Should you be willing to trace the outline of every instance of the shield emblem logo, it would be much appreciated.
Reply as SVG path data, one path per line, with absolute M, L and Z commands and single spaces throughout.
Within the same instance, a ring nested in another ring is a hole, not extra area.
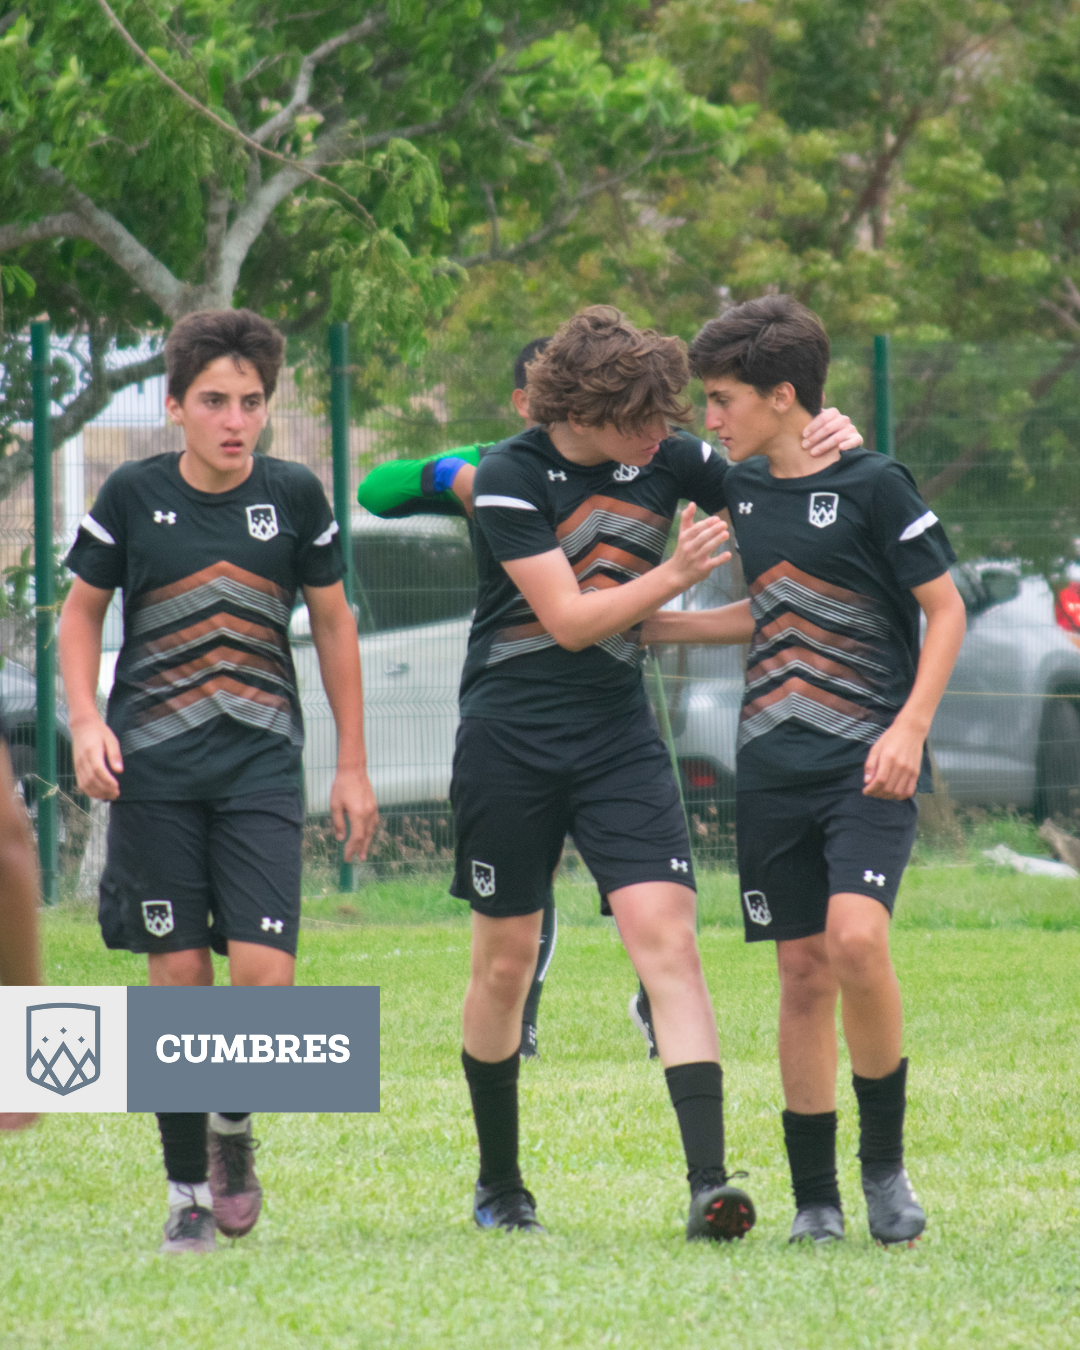
M 27 1007 L 27 1045 L 26 1068 L 28 1079 L 63 1097 L 98 1080 L 100 1074 L 99 1048 L 100 1036 L 100 1006 L 57 1003 Z
M 144 925 L 147 931 L 153 935 L 160 938 L 173 931 L 175 925 L 172 905 L 170 900 L 151 900 L 142 902 L 141 906 L 144 917 Z
M 249 534 L 254 538 L 261 541 L 266 541 L 278 535 L 279 531 L 275 508 L 272 504 L 248 505 L 246 511 Z
M 773 920 L 764 893 L 758 890 L 751 890 L 743 893 L 743 899 L 749 919 L 759 926 L 768 926 Z
M 472 865 L 472 879 L 474 888 L 478 896 L 485 899 L 493 897 L 496 889 L 495 868 L 489 864 L 473 860 Z
M 824 528 L 837 521 L 838 507 L 838 494 L 832 493 L 815 493 L 810 495 L 809 508 L 809 522 L 816 527 Z
M 640 472 L 640 466 L 621 464 L 615 471 L 613 475 L 613 481 L 622 483 L 634 481 Z

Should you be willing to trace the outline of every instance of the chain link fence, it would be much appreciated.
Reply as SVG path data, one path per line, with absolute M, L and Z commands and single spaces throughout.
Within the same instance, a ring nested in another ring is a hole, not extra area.
M 1052 816 L 1074 829 L 1080 826 L 1080 379 L 1077 349 L 1049 344 L 892 343 L 895 454 L 912 472 L 946 529 L 960 560 L 956 576 L 968 610 L 968 637 L 931 735 L 940 791 L 922 803 L 925 848 L 961 848 L 965 833 L 986 819 Z M 383 875 L 450 866 L 453 831 L 447 800 L 458 684 L 475 592 L 475 571 L 466 521 L 440 515 L 383 521 L 354 508 L 351 525 L 370 767 L 383 817 L 367 871 Z M 522 426 L 510 403 L 514 346 L 478 337 L 464 354 L 433 350 L 418 367 L 368 365 L 354 373 L 350 461 L 350 501 L 362 476 L 381 461 L 501 439 Z M 664 699 L 699 863 L 729 865 L 733 858 L 734 746 L 742 679 L 743 649 L 670 647 L 652 653 L 645 675 L 655 708 Z M 164 418 L 162 378 L 122 391 L 103 414 L 54 454 L 54 527 L 61 558 L 108 472 L 124 461 L 181 448 L 178 433 Z M 32 815 L 35 810 L 32 488 L 27 479 L 0 504 L 0 645 L 5 659 L 0 684 L 15 764 Z M 293 615 L 292 638 L 307 732 L 304 781 L 308 815 L 306 888 L 315 892 L 337 890 L 337 847 L 326 822 L 336 740 L 303 607 Z M 328 407 L 317 375 L 287 371 L 273 400 L 271 427 L 260 449 L 310 466 L 331 496 L 332 466 Z M 62 706 L 58 732 L 62 893 L 92 895 L 103 859 L 106 808 L 78 795 L 73 778 L 69 736 Z M 871 344 L 838 344 L 827 398 L 851 414 L 873 445 L 873 389 Z M 696 608 L 725 603 L 746 593 L 736 565 L 725 567 L 682 602 Z M 116 600 L 104 626 L 103 698 L 123 634 Z M 580 865 L 569 843 L 564 865 Z

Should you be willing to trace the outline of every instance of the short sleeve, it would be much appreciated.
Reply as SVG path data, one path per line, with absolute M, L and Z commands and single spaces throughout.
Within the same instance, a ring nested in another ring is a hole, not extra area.
M 731 466 L 710 444 L 685 431 L 678 431 L 668 438 L 666 445 L 670 446 L 671 461 L 679 484 L 680 498 L 693 502 L 710 515 L 725 508 L 728 504 L 725 488 L 725 482 Z
M 548 553 L 559 548 L 559 542 L 548 514 L 547 493 L 534 480 L 520 461 L 526 457 L 495 453 L 483 457 L 478 468 L 473 487 L 474 518 L 494 558 L 501 562 Z
M 339 527 L 320 483 L 310 471 L 305 471 L 298 488 L 302 496 L 303 504 L 300 514 L 300 527 L 298 579 L 301 586 L 322 587 L 331 586 L 344 577 L 346 570 Z
M 123 469 L 109 474 L 91 509 L 81 520 L 75 541 L 65 560 L 66 566 L 89 585 L 104 590 L 115 590 L 123 585 L 126 568 L 126 513 L 124 509 Z
M 957 559 L 937 515 L 924 503 L 909 469 L 894 460 L 889 460 L 883 466 L 873 497 L 872 518 L 877 540 L 901 588 L 908 590 L 942 576 Z

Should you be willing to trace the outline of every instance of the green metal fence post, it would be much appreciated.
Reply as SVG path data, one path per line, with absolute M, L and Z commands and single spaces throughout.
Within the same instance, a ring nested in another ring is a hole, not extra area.
M 875 335 L 873 341 L 874 356 L 875 446 L 877 451 L 890 456 L 894 456 L 894 428 L 892 403 L 891 358 L 890 339 L 888 335 Z
M 329 331 L 330 376 L 331 381 L 330 402 L 334 508 L 347 570 L 343 579 L 346 597 L 351 609 L 354 602 L 355 583 L 351 533 L 350 466 L 349 428 L 350 420 L 349 395 L 349 331 L 347 322 L 332 324 Z M 354 868 L 344 860 L 344 846 L 339 846 L 339 889 L 343 894 L 354 890 Z
M 31 325 L 33 395 L 34 499 L 34 546 L 36 613 L 36 726 L 37 826 L 43 898 L 46 905 L 57 902 L 57 789 L 55 643 L 55 580 L 54 576 L 50 372 L 50 322 L 41 320 Z

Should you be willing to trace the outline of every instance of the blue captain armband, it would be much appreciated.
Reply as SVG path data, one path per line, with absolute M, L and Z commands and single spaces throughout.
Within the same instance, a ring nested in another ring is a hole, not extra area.
M 467 461 L 454 456 L 447 456 L 437 460 L 434 466 L 433 481 L 433 489 L 437 494 L 450 490 L 459 470 L 467 465 Z

